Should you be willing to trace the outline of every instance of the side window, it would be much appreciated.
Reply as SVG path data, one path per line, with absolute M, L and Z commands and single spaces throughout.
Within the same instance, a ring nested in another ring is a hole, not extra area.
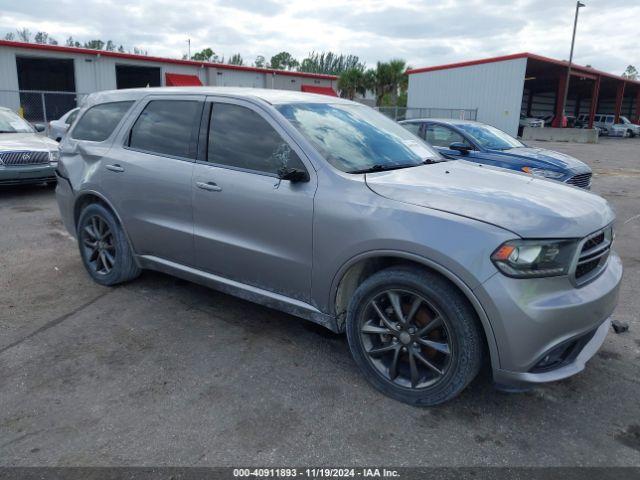
M 92 107 L 85 112 L 75 127 L 72 133 L 72 138 L 79 140 L 84 140 L 98 142 L 104 141 L 112 134 L 116 127 L 134 102 L 132 101 L 125 101 L 100 104 Z
M 213 103 L 209 129 L 207 160 L 212 163 L 272 174 L 277 174 L 278 170 L 284 166 L 306 170 L 298 156 L 268 122 L 255 112 L 245 107 L 221 103 Z
M 79 110 L 77 110 L 73 112 L 67 117 L 65 124 L 69 125 L 73 124 L 74 120 L 75 120 L 78 114 Z
M 402 124 L 403 127 L 412 133 L 417 136 L 420 136 L 420 128 L 422 124 L 417 122 L 414 122 L 410 123 L 406 123 Z
M 128 145 L 132 148 L 160 154 L 195 159 L 196 155 L 196 137 L 203 103 L 195 100 L 152 100 L 146 106 L 131 129 Z
M 614 122 L 614 117 L 612 116 L 607 116 L 606 119 L 606 123 L 613 124 Z
M 439 125 L 426 125 L 426 142 L 434 146 L 443 147 L 448 148 L 452 143 L 457 142 L 468 144 L 461 135 L 446 127 Z

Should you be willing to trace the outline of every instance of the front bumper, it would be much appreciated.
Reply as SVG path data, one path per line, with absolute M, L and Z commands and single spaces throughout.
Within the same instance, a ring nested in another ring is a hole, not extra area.
M 57 180 L 56 193 L 56 198 L 63 223 L 68 232 L 74 237 L 76 236 L 75 226 L 74 209 L 75 195 L 70 183 L 69 180 L 61 176 L 56 173 Z
M 0 185 L 29 184 L 55 181 L 55 167 L 48 164 L 41 165 L 19 166 L 0 166 Z
M 623 270 L 620 258 L 612 251 L 605 269 L 596 279 L 579 288 L 575 288 L 566 276 L 534 279 L 513 279 L 497 273 L 474 291 L 489 316 L 496 341 L 499 359 L 494 364 L 494 379 L 496 383 L 513 386 L 559 380 L 573 375 L 584 369 L 586 363 L 597 351 L 602 344 L 609 328 L 609 318 L 615 309 Z M 557 368 L 541 369 L 539 364 L 551 352 L 561 349 L 563 345 L 576 345 L 576 350 L 563 361 L 558 363 Z

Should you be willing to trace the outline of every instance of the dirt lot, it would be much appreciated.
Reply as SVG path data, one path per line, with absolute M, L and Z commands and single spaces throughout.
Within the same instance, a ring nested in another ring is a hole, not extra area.
M 350 358 L 345 339 L 287 315 L 257 306 L 162 274 L 146 273 L 133 283 L 113 289 L 96 286 L 83 271 L 76 246 L 60 224 L 53 189 L 42 187 L 0 189 L 0 465 L 257 465 L 261 466 L 344 465 L 640 465 L 640 139 L 625 140 L 605 139 L 599 145 L 536 144 L 576 155 L 595 169 L 594 191 L 608 198 L 618 213 L 617 247 L 626 268 L 620 303 L 614 317 L 630 324 L 630 331 L 619 336 L 612 332 L 586 371 L 571 379 L 517 395 L 498 394 L 483 376 L 452 403 L 432 409 L 416 409 L 386 398 L 368 386 Z

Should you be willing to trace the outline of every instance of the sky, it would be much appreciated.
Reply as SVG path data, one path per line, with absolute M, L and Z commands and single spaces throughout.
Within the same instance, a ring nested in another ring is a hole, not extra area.
M 378 61 L 400 58 L 415 68 L 527 51 L 559 59 L 568 59 L 575 7 L 574 0 L 414 0 L 407 2 L 384 0 L 339 1 L 333 0 L 134 0 L 127 1 L 107 0 L 0 0 L 0 38 L 19 27 L 26 27 L 33 33 L 40 30 L 47 32 L 61 43 L 70 35 L 82 42 L 92 39 L 112 40 L 130 50 L 135 46 L 147 51 L 149 55 L 181 58 L 187 51 L 187 38 L 191 39 L 191 52 L 208 47 L 227 58 L 239 52 L 250 65 L 258 54 L 268 58 L 281 51 L 287 51 L 300 61 L 312 51 L 328 51 L 356 55 L 370 67 Z M 640 68 L 640 0 L 581 0 L 588 5 L 580 10 L 574 62 L 620 75 L 630 63 Z

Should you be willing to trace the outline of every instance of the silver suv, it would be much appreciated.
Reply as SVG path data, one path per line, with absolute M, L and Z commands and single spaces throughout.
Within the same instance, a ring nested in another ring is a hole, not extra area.
M 199 87 L 113 91 L 91 95 L 61 146 L 57 197 L 65 226 L 77 237 L 82 261 L 94 281 L 107 286 L 132 280 L 144 269 L 158 270 L 296 315 L 346 335 L 353 357 L 367 379 L 381 392 L 413 405 L 433 405 L 452 399 L 473 380 L 485 360 L 491 364 L 495 383 L 510 388 L 565 378 L 581 371 L 605 339 L 623 271 L 620 259 L 612 250 L 614 213 L 604 199 L 581 189 L 540 178 L 462 161 L 447 162 L 409 131 L 366 106 L 336 98 L 285 91 Z

